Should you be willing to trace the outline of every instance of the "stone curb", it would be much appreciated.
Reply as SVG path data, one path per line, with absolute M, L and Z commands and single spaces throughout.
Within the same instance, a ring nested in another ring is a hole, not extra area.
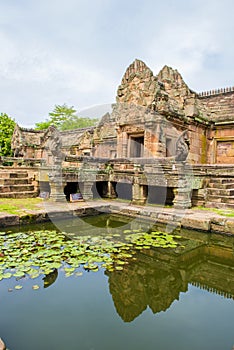
M 89 201 L 89 203 L 83 203 L 68 205 L 65 209 L 62 205 L 55 206 L 57 205 L 52 206 L 46 210 L 42 209 L 27 211 L 23 214 L 19 215 L 0 213 L 0 227 L 18 226 L 36 223 L 41 223 L 50 221 L 50 219 L 59 220 L 70 218 L 95 215 L 102 213 L 113 213 L 141 219 L 154 221 L 155 225 L 157 223 L 196 230 L 219 233 L 229 235 L 234 235 L 234 218 L 225 217 L 212 212 L 191 210 L 177 211 L 173 208 L 151 207 L 143 207 L 128 205 L 129 204 L 105 202 L 104 204 Z

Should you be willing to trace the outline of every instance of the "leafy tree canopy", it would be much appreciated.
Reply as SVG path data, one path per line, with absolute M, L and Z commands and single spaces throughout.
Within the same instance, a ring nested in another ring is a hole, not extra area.
M 38 130 L 42 130 L 47 128 L 51 125 L 53 125 L 59 129 L 60 130 L 69 130 L 77 128 L 82 128 L 92 126 L 96 124 L 98 120 L 98 119 L 85 118 L 79 117 L 74 113 L 78 112 L 73 108 L 75 107 L 68 107 L 65 103 L 62 105 L 55 105 L 55 107 L 53 111 L 49 113 L 49 117 L 46 121 L 42 122 L 36 123 L 36 129 Z
M 93 119 L 86 117 L 80 117 L 76 116 L 70 119 L 65 121 L 61 126 L 61 130 L 69 130 L 79 128 L 83 128 L 93 126 L 98 123 L 99 119 Z
M 5 113 L 1 113 L 0 116 L 0 156 L 12 156 L 13 154 L 12 150 L 11 149 L 11 141 L 14 130 L 16 123 L 15 121 L 6 114 Z

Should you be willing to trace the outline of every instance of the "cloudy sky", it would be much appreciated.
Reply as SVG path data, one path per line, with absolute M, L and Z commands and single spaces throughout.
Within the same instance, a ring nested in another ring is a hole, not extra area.
M 0 113 L 6 113 L 22 126 L 30 126 L 37 122 L 45 120 L 56 104 L 66 103 L 80 111 L 96 105 L 105 105 L 114 102 L 117 88 L 128 65 L 136 58 L 142 59 L 156 75 L 165 64 L 178 69 L 191 89 L 201 91 L 234 85 L 234 46 L 233 42 L 234 28 L 234 0 L 226 0 L 119 0 L 0 0 Z

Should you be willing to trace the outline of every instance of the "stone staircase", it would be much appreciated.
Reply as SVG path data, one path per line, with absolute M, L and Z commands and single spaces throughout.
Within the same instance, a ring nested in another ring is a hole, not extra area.
M 0 199 L 3 198 L 27 198 L 36 197 L 37 195 L 37 191 L 36 191 L 33 183 L 31 178 L 29 178 L 29 174 L 28 174 L 27 170 L 9 169 L 11 168 L 7 169 L 0 169 Z
M 234 211 L 234 178 L 223 177 L 221 178 L 211 178 L 209 182 L 209 184 L 207 188 L 206 203 L 206 207 L 225 209 L 233 209 Z

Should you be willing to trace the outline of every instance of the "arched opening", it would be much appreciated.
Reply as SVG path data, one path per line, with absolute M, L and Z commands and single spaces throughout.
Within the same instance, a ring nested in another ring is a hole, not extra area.
M 100 181 L 95 183 L 94 183 L 92 187 L 93 198 L 108 198 L 112 199 L 117 197 L 116 190 L 116 182 Z
M 95 183 L 94 183 L 92 187 L 93 198 L 105 198 L 107 197 L 108 189 L 108 182 L 106 181 L 99 181 Z
M 66 197 L 66 200 L 69 201 L 70 201 L 70 195 L 72 194 L 79 193 L 80 191 L 78 182 L 67 182 L 66 186 L 64 188 L 64 193 Z

